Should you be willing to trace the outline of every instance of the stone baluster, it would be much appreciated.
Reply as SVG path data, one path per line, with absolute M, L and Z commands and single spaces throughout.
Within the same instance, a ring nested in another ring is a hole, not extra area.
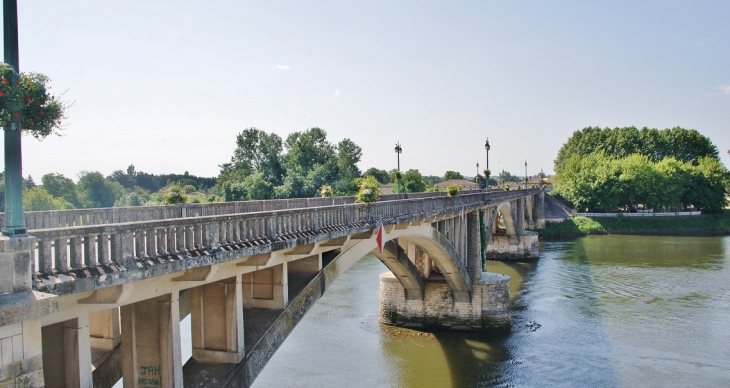
M 94 267 L 98 265 L 97 258 L 97 251 L 96 253 L 97 245 L 97 235 L 88 235 L 83 237 L 84 262 L 87 267 Z
M 76 269 L 83 268 L 83 250 L 82 246 L 83 238 L 79 237 L 71 237 L 70 240 L 70 256 L 71 268 Z
M 54 240 L 54 266 L 57 271 L 62 272 L 66 272 L 69 268 L 68 264 L 67 245 L 67 240 L 68 239 L 64 238 Z

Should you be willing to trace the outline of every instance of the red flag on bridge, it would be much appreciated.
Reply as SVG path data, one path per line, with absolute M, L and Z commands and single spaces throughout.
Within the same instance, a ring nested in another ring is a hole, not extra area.
M 381 254 L 383 252 L 386 235 L 386 233 L 383 225 L 382 222 L 381 222 L 377 232 L 376 241 L 377 245 Z

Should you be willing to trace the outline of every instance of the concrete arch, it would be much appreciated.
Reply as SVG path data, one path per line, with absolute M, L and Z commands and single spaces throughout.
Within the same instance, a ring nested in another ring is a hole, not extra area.
M 446 237 L 428 224 L 425 223 L 417 226 L 411 226 L 405 229 L 395 229 L 386 235 L 387 241 L 383 254 L 378 251 L 374 235 L 370 239 L 360 240 L 345 248 L 335 259 L 333 265 L 326 275 L 326 285 L 330 284 L 367 254 L 372 253 L 381 260 L 396 275 L 403 286 L 412 295 L 416 295 L 418 291 L 417 284 L 423 284 L 423 278 L 404 253 L 396 255 L 393 246 L 400 248 L 395 240 L 400 238 L 418 245 L 437 265 L 443 274 L 453 293 L 456 301 L 465 302 L 470 301 L 471 281 L 453 246 Z M 398 271 L 393 271 L 391 266 Z M 403 276 L 398 276 L 400 272 Z

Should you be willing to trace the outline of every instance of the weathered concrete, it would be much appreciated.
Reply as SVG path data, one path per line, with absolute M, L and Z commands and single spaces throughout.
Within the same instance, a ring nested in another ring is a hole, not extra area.
M 455 300 L 451 291 L 444 280 L 429 279 L 426 283 L 424 300 L 410 300 L 405 297 L 405 290 L 392 273 L 387 272 L 380 275 L 380 321 L 387 324 L 413 327 L 436 328 L 470 327 L 474 329 L 480 329 L 507 326 L 511 323 L 509 309 L 509 276 L 487 273 L 482 273 L 480 279 L 473 284 L 472 299 L 468 302 L 460 302 Z
M 496 235 L 492 236 L 491 240 L 486 253 L 488 259 L 497 260 L 533 260 L 538 259 L 539 255 L 538 242 L 538 236 L 536 232 L 524 231 L 523 235 L 519 237 L 519 240 L 514 243 L 509 236 L 501 235 Z

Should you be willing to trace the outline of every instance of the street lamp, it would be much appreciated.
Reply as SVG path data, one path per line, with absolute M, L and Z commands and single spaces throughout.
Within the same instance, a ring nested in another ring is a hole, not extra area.
M 489 144 L 488 137 L 485 144 L 486 156 L 486 169 L 489 169 L 489 163 L 488 154 L 491 147 L 490 146 L 490 142 Z
M 527 170 L 527 163 L 525 159 L 525 189 L 527 189 L 527 183 L 528 179 Z
M 478 186 L 477 188 L 480 189 L 479 180 L 479 163 L 477 160 L 476 167 L 476 172 L 477 170 L 476 178 L 476 182 Z
M 399 142 L 400 141 L 398 141 L 394 149 L 397 154 L 397 172 L 400 173 L 400 166 L 399 157 L 402 152 L 402 148 Z M 397 193 L 400 194 L 400 179 L 398 179 L 397 182 Z
M 6 236 L 18 236 L 25 235 L 27 231 L 24 222 L 22 196 L 22 164 L 21 141 L 21 120 L 18 116 L 13 118 L 12 123 L 4 123 L 5 175 L 5 218 L 2 234 Z M 15 70 L 11 74 L 10 85 L 16 85 L 19 78 L 18 20 L 17 15 L 17 0 L 3 0 L 4 61 Z

